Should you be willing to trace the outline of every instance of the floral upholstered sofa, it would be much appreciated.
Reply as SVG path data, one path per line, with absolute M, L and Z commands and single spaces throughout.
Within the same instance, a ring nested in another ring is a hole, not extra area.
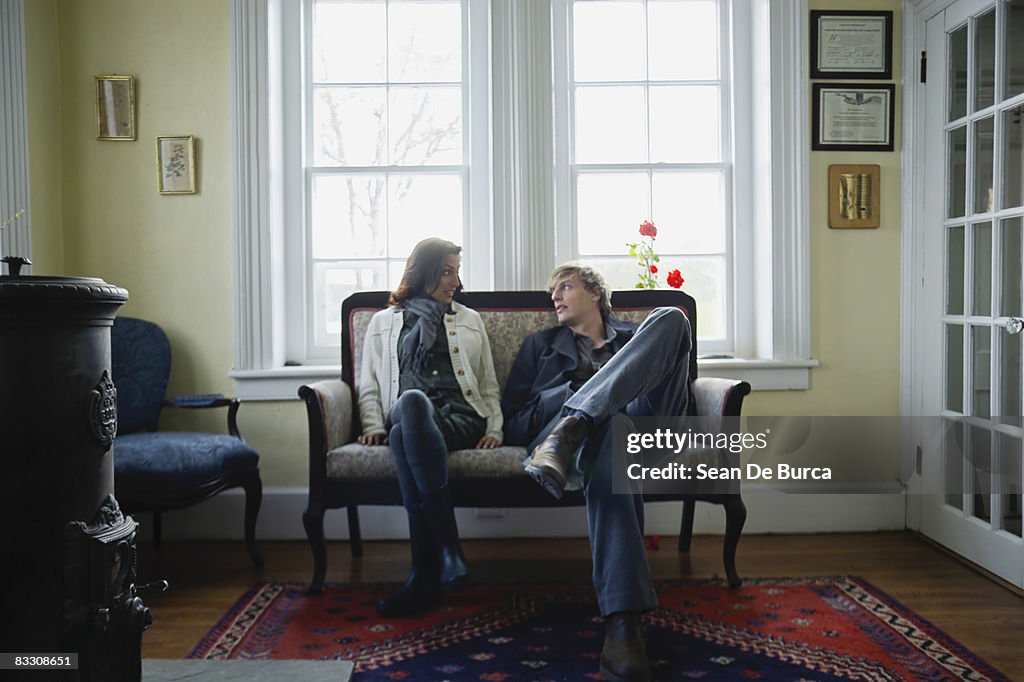
M 354 441 L 361 432 L 355 392 L 367 326 L 373 314 L 387 305 L 388 292 L 360 292 L 345 299 L 342 309 L 342 377 L 300 387 L 299 396 L 306 402 L 309 428 L 309 497 L 303 520 L 315 563 L 310 591 L 321 591 L 326 573 L 325 511 L 332 509 L 347 508 L 351 551 L 356 557 L 363 553 L 358 513 L 359 505 L 401 505 L 393 459 L 387 446 L 363 446 Z M 525 448 L 507 446 L 492 450 L 465 450 L 451 453 L 449 460 L 449 485 L 456 507 L 548 507 L 586 504 L 580 491 L 569 492 L 559 501 L 550 496 L 525 473 L 522 463 L 527 455 Z M 503 387 L 522 341 L 530 334 L 557 324 L 548 293 L 541 291 L 518 292 L 467 292 L 459 300 L 480 313 L 487 328 L 499 384 Z M 738 416 L 750 386 L 746 382 L 716 378 L 697 378 L 696 305 L 693 298 L 679 290 L 616 291 L 611 299 L 615 316 L 639 323 L 654 307 L 677 306 L 687 314 L 695 337 L 689 360 L 696 415 Z M 727 579 L 732 587 L 741 584 L 735 566 L 735 553 L 747 512 L 739 493 L 646 494 L 646 501 L 683 500 L 679 551 L 689 550 L 696 500 L 722 504 L 727 514 L 723 554 Z

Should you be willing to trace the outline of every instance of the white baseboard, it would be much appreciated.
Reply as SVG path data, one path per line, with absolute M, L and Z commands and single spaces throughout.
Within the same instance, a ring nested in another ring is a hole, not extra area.
M 899 530 L 905 529 L 906 499 L 897 483 L 880 482 L 875 484 L 864 484 L 843 493 L 786 493 L 764 487 L 750 486 L 744 488 L 743 497 L 748 510 L 744 534 L 812 533 Z M 584 507 L 546 509 L 457 509 L 460 534 L 465 538 L 539 537 L 583 537 L 588 532 Z M 164 539 L 242 539 L 245 497 L 241 490 L 231 490 L 193 507 L 163 514 Z M 299 488 L 271 488 L 265 490 L 257 528 L 257 538 L 265 540 L 305 540 L 301 517 L 306 505 L 306 490 Z M 404 539 L 409 534 L 404 512 L 401 508 L 369 506 L 359 510 L 363 539 Z M 647 504 L 646 529 L 647 534 L 673 535 L 679 532 L 682 502 L 659 502 Z M 694 530 L 695 534 L 723 534 L 725 513 L 719 505 L 699 503 L 696 508 Z M 328 511 L 325 518 L 325 533 L 328 540 L 348 539 L 347 514 L 344 509 Z M 142 537 L 150 537 L 151 517 L 147 514 L 138 514 Z

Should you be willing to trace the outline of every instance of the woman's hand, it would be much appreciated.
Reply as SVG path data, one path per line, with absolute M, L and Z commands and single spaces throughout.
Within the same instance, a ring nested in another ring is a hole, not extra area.
M 483 436 L 475 447 L 478 449 L 491 449 L 499 447 L 502 445 L 502 440 L 489 436 Z
M 387 443 L 387 434 L 384 432 L 375 432 L 377 433 L 363 434 L 357 437 L 357 442 L 363 445 L 381 445 Z

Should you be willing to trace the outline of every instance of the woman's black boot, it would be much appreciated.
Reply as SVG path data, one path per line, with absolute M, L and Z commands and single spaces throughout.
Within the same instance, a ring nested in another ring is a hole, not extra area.
M 462 550 L 449 490 L 447 484 L 432 492 L 421 494 L 422 507 L 434 541 L 440 556 L 440 583 L 443 591 L 448 592 L 464 588 L 468 583 L 468 570 Z
M 397 617 L 414 615 L 433 608 L 439 604 L 443 595 L 440 581 L 438 551 L 433 541 L 430 526 L 422 510 L 408 511 L 412 560 L 412 570 L 406 581 L 399 590 L 378 602 L 377 609 L 380 615 L 386 617 Z

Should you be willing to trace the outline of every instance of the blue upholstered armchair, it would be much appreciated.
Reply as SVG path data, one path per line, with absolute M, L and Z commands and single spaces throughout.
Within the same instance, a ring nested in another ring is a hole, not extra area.
M 259 454 L 240 437 L 236 419 L 240 401 L 219 395 L 186 396 L 167 400 L 165 396 L 171 365 L 171 350 L 167 336 L 157 324 L 139 319 L 119 317 L 114 322 L 111 339 L 113 381 L 117 390 L 118 432 L 113 445 L 116 496 L 122 508 L 129 512 L 153 512 L 153 537 L 156 548 L 161 542 L 161 512 L 193 505 L 229 488 L 243 487 L 246 497 L 244 536 L 249 554 L 257 565 L 263 565 L 263 558 L 255 545 L 255 528 L 262 497 L 262 485 L 259 473 Z M 158 420 L 163 406 L 191 409 L 227 407 L 227 434 L 158 431 Z

